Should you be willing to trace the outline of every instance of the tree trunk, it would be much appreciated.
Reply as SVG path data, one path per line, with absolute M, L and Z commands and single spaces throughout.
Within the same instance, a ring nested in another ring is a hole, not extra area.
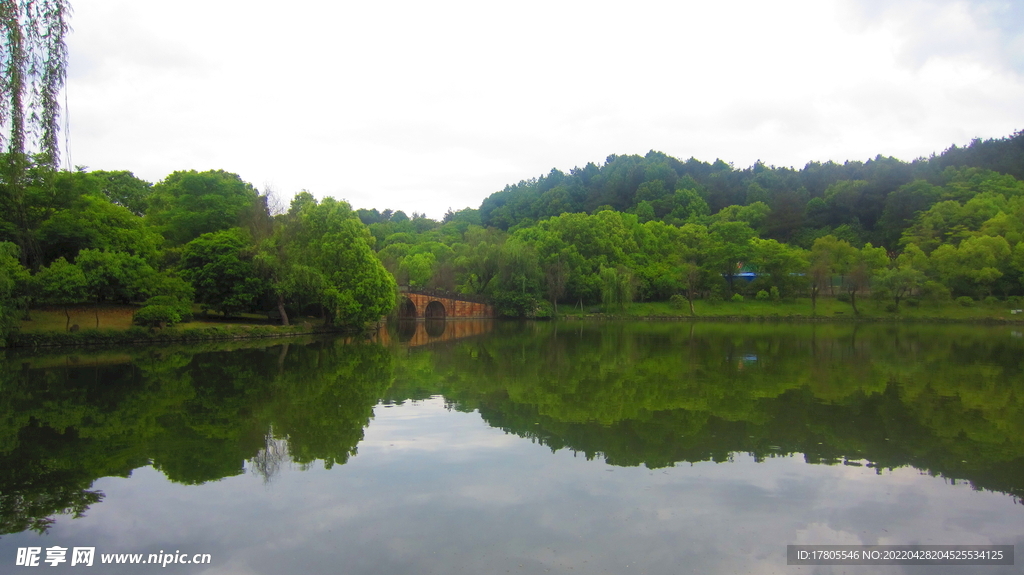
M 64 309 L 66 317 L 66 332 L 70 330 L 70 315 L 67 304 L 66 306 L 65 304 Z
M 289 319 L 284 307 L 283 300 L 283 295 L 278 294 L 277 303 L 279 313 L 281 317 L 282 325 L 285 326 L 289 326 Z

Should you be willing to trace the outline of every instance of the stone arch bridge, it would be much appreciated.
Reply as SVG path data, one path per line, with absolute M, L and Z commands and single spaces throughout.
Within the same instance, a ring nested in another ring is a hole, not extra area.
M 480 319 L 497 317 L 493 308 L 485 298 L 436 290 L 412 289 L 401 287 L 401 299 L 398 310 L 398 319 Z

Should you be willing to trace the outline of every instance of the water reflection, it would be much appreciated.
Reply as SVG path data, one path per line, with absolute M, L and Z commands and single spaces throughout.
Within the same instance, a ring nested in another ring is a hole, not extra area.
M 394 323 L 394 330 L 397 335 L 397 340 L 403 343 L 407 343 L 411 341 L 419 330 L 421 325 L 422 324 L 414 319 L 402 319 Z
M 375 339 L 386 346 L 394 341 L 405 344 L 409 347 L 414 347 L 466 338 L 478 337 L 491 332 L 496 327 L 495 319 L 459 319 L 428 318 L 419 320 L 411 319 L 399 319 L 377 333 Z
M 523 331 L 461 344 L 443 353 L 416 354 L 397 364 L 395 383 L 387 394 L 393 400 L 439 392 L 457 409 L 478 410 L 489 424 L 558 449 L 568 449 L 618 465 L 642 465 L 655 468 L 686 462 L 727 460 L 733 452 L 747 452 L 760 459 L 799 453 L 810 463 L 864 462 L 879 469 L 911 465 L 927 472 L 1020 497 L 1024 494 L 1024 376 L 1021 343 L 1000 330 L 955 327 L 940 333 L 932 327 L 725 325 L 617 325 L 569 326 L 533 325 Z
M 289 460 L 303 466 L 319 460 L 327 467 L 344 463 L 353 455 L 380 396 L 392 379 L 392 354 L 380 345 L 339 340 L 227 351 L 164 350 L 128 351 L 130 363 L 115 363 L 126 358 L 120 353 L 88 360 L 79 356 L 19 357 L 7 365 L 24 363 L 25 368 L 3 371 L 0 413 L 0 524 L 7 533 L 30 528 L 44 531 L 52 513 L 80 512 L 103 496 L 87 490 L 95 479 L 105 476 L 127 476 L 133 469 L 151 464 L 173 482 L 195 485 L 243 473 L 247 460 L 266 460 L 268 447 L 286 440 Z M 37 502 L 29 508 L 22 501 Z
M 798 458 L 812 464 L 866 465 L 878 471 L 908 467 L 1017 498 L 1024 496 L 1024 359 L 1021 340 L 999 329 L 871 326 L 683 324 L 493 324 L 412 322 L 415 326 L 380 335 L 377 342 L 334 340 L 268 344 L 118 350 L 94 355 L 26 355 L 7 352 L 0 386 L 0 533 L 47 530 L 56 514 L 80 514 L 104 498 L 92 485 L 99 477 L 123 477 L 148 464 L 175 483 L 198 485 L 252 471 L 270 483 L 283 466 L 343 465 L 355 454 L 378 403 L 393 405 L 438 396 L 454 411 L 478 411 L 491 428 L 616 466 L 655 469 L 686 463 L 730 461 L 742 452 L 756 461 Z
M 429 337 L 434 338 L 442 337 L 445 333 L 445 329 L 448 323 L 445 319 L 441 318 L 440 319 L 434 318 L 427 318 L 424 322 L 425 331 Z

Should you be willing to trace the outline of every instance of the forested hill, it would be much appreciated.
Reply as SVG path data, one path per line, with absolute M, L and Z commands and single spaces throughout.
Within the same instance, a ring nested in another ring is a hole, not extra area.
M 609 157 L 606 162 L 521 182 L 487 198 L 480 208 L 449 212 L 441 222 L 401 211 L 353 210 L 347 203 L 299 192 L 285 211 L 237 175 L 220 170 L 175 172 L 154 185 L 126 172 L 57 171 L 42 157 L 0 154 L 0 166 L 23 166 L 25 174 L 0 173 L 0 345 L 30 307 L 61 306 L 70 329 L 69 305 L 140 302 L 135 322 L 162 326 L 190 317 L 194 306 L 223 314 L 275 311 L 284 323 L 291 314 L 317 314 L 328 324 L 352 327 L 375 321 L 395 305 L 395 283 L 484 295 L 505 315 L 530 316 L 557 311 L 558 303 L 595 304 L 618 310 L 633 300 L 662 301 L 685 294 L 687 300 L 756 297 L 783 299 L 811 296 L 813 312 L 818 293 L 846 292 L 855 314 L 857 293 L 891 297 L 895 314 L 902 298 L 973 301 L 1024 296 L 1024 178 L 1024 131 L 1002 139 L 981 141 L 909 163 L 880 156 L 866 162 L 809 164 L 800 170 L 756 165 L 739 171 L 723 161 L 678 160 L 661 153 Z M 737 274 L 755 274 L 751 283 L 735 283 Z
M 554 168 L 547 175 L 510 185 L 486 198 L 480 208 L 481 224 L 506 230 L 565 213 L 594 213 L 605 207 L 638 215 L 641 222 L 657 220 L 676 225 L 693 222 L 732 206 L 753 206 L 761 236 L 809 248 L 816 238 L 831 234 L 859 245 L 869 241 L 893 249 L 916 213 L 940 201 L 959 198 L 945 189 L 965 180 L 1000 180 L 982 172 L 958 170 L 950 168 L 976 168 L 1024 180 L 1024 130 L 1004 138 L 974 141 L 966 147 L 953 146 L 938 155 L 909 162 L 880 155 L 866 162 L 848 161 L 843 164 L 812 162 L 799 170 L 769 166 L 759 162 L 746 169 L 736 169 L 722 160 L 709 163 L 692 158 L 684 161 L 653 150 L 643 157 L 610 155 L 602 166 L 591 163 L 566 173 Z

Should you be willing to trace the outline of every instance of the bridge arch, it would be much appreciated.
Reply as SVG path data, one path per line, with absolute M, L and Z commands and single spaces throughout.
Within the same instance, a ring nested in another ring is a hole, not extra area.
M 444 319 L 448 315 L 445 307 L 443 303 L 436 300 L 434 300 L 428 303 L 424 311 L 424 317 L 430 319 Z
M 398 316 L 401 319 L 417 319 L 417 309 L 415 304 L 409 297 L 404 297 L 399 305 Z

